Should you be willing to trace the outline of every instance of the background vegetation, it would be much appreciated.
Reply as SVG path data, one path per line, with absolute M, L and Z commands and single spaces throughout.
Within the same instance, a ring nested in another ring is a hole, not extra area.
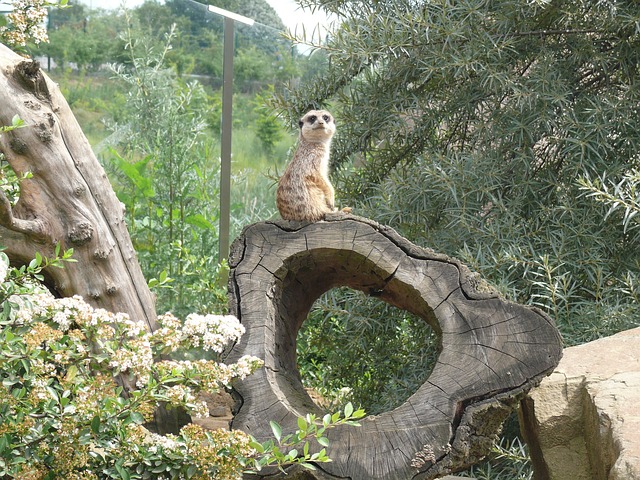
M 218 311 L 226 307 L 224 265 L 218 265 L 219 156 L 222 56 L 222 20 L 207 12 L 204 5 L 188 0 L 163 3 L 147 2 L 130 11 L 113 12 L 87 9 L 82 3 L 52 13 L 50 20 L 50 42 L 30 52 L 51 68 L 49 73 L 59 84 L 109 174 L 119 199 L 126 205 L 130 233 L 145 274 L 158 288 L 158 310 L 185 314 L 192 311 Z M 270 94 L 273 83 L 299 78 L 304 70 L 322 62 L 322 54 L 311 59 L 298 53 L 279 33 L 285 27 L 265 1 L 218 4 L 261 20 L 254 30 L 238 26 L 236 38 L 233 165 L 232 231 L 234 237 L 245 224 L 271 217 L 276 210 L 271 189 L 277 171 L 286 161 L 288 151 L 295 139 L 264 105 L 263 97 Z
M 462 259 L 513 301 L 539 306 L 555 318 L 567 345 L 578 344 L 638 325 L 639 240 L 636 217 L 638 201 L 640 6 L 632 1 L 581 2 L 534 0 L 396 1 L 304 0 L 300 3 L 328 10 L 342 23 L 311 57 L 301 55 L 276 33 L 283 25 L 264 1 L 229 1 L 217 5 L 262 20 L 260 29 L 239 28 L 237 41 L 234 152 L 234 227 L 274 216 L 273 179 L 286 160 L 294 137 L 284 128 L 310 107 L 329 107 L 339 122 L 333 157 L 339 202 L 354 207 L 355 212 L 391 226 L 416 243 Z M 52 71 L 111 175 L 116 191 L 128 208 L 130 230 L 147 276 L 160 282 L 159 308 L 182 312 L 217 307 L 225 302 L 218 276 L 216 236 L 221 23 L 188 0 L 169 0 L 164 6 L 148 1 L 128 14 L 90 11 L 81 6 L 53 13 L 50 43 L 34 53 L 49 56 L 58 67 Z M 346 290 L 328 292 L 318 303 L 299 338 L 300 367 L 305 379 L 329 399 L 355 400 L 374 413 L 396 405 L 422 381 L 437 350 L 437 341 L 422 322 Z M 520 474 L 506 478 L 528 478 L 526 462 L 517 463 Z M 521 446 L 511 443 L 508 450 L 517 458 Z M 109 74 L 104 65 L 112 62 L 120 65 Z M 488 466 L 476 476 L 489 479 Z M 277 112 L 285 122 L 276 121 L 270 112 Z

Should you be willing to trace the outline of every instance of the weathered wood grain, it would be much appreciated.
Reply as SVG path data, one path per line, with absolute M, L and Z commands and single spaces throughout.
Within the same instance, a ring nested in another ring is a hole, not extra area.
M 17 114 L 25 123 L 25 127 L 0 135 L 0 150 L 19 178 L 29 172 L 31 177 L 21 182 L 19 202 L 12 206 L 0 189 L 0 242 L 14 265 L 28 263 L 37 252 L 52 258 L 57 243 L 64 249 L 73 248 L 77 263 L 67 263 L 64 269 L 52 268 L 45 271 L 47 284 L 61 296 L 81 295 L 91 304 L 111 311 L 128 313 L 133 320 L 143 322 L 151 328 L 155 321 L 155 301 L 143 276 L 125 224 L 123 205 L 117 198 L 101 166 L 57 85 L 49 79 L 36 62 L 23 58 L 0 43 L 0 125 L 11 125 L 12 118 Z
M 296 417 L 311 412 L 321 413 L 303 389 L 296 365 L 296 336 L 314 301 L 324 292 L 339 285 L 357 289 L 424 318 L 440 336 L 442 349 L 427 381 L 399 408 L 365 419 L 360 427 L 341 427 L 329 432 L 331 463 L 319 465 L 321 473 L 299 478 L 403 479 L 431 479 L 471 465 L 486 455 L 502 424 L 522 394 L 537 383 L 557 365 L 562 353 L 560 336 L 552 321 L 539 310 L 508 302 L 489 289 L 483 289 L 477 277 L 456 260 L 413 245 L 389 228 L 352 215 L 336 214 L 313 224 L 280 221 L 254 224 L 246 228 L 232 246 L 229 288 L 232 311 L 248 330 L 229 355 L 231 361 L 247 353 L 264 359 L 266 367 L 235 386 L 243 402 L 231 425 L 261 438 L 271 437 L 270 420 L 276 420 L 289 432 L 296 430 Z M 420 467 L 411 466 L 420 451 L 426 460 Z

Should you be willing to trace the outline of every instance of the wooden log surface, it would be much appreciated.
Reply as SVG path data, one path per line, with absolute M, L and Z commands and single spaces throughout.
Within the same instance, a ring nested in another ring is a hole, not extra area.
M 554 369 L 562 355 L 561 338 L 552 320 L 538 310 L 504 300 L 455 259 L 415 246 L 391 229 L 363 218 L 336 213 L 317 223 L 277 221 L 249 225 L 231 247 L 229 288 L 231 310 L 246 328 L 246 333 L 229 354 L 230 362 L 247 353 L 263 359 L 266 366 L 234 387 L 242 401 L 231 426 L 262 438 L 272 437 L 269 420 L 280 422 L 285 433 L 296 431 L 297 417 L 312 412 L 323 414 L 304 391 L 296 365 L 296 336 L 315 300 L 324 292 L 339 285 L 354 288 L 425 319 L 440 337 L 441 348 L 436 364 L 427 380 L 404 404 L 388 412 L 365 418 L 360 427 L 339 427 L 329 432 L 331 463 L 318 465 L 319 472 L 303 478 L 398 479 L 431 479 L 468 467 L 487 454 L 502 424 L 522 395 Z

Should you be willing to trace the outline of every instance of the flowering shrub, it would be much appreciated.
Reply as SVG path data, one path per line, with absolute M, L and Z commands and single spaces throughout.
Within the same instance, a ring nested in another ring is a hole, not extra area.
M 92 308 L 79 297 L 55 298 L 36 281 L 45 266 L 61 266 L 63 261 L 70 261 L 71 252 L 65 252 L 61 258 L 50 260 L 37 256 L 31 264 L 19 269 L 11 268 L 6 255 L 0 251 L 0 370 L 3 380 L 0 390 L 0 477 L 27 480 L 70 479 L 238 479 L 244 469 L 295 462 L 311 467 L 309 461 L 329 461 L 324 450 L 311 455 L 306 437 L 315 437 L 320 445 L 326 446 L 325 429 L 340 423 L 352 423 L 364 413 L 346 409 L 344 419 L 340 414 L 328 415 L 320 424 L 310 415 L 298 422 L 301 430 L 283 438 L 275 422 L 276 441 L 261 443 L 241 431 L 207 431 L 194 424 L 187 425 L 176 435 L 157 435 L 144 428 L 159 404 L 184 408 L 193 416 L 208 416 L 207 404 L 197 399 L 200 391 L 215 392 L 236 379 L 245 377 L 261 366 L 261 360 L 247 356 L 230 365 L 207 360 L 184 361 L 154 360 L 158 355 L 193 346 L 220 352 L 226 342 L 238 340 L 245 328 L 231 316 L 190 315 L 184 323 L 169 313 L 159 317 L 160 328 L 152 333 L 125 315 Z M 301 454 L 292 446 L 304 441 Z M 131 386 L 124 393 L 121 382 Z
M 13 0 L 11 4 L 13 8 L 12 12 L 7 14 L 8 25 L 0 26 L 0 41 L 5 41 L 8 45 L 17 46 L 26 46 L 28 40 L 33 40 L 34 43 L 48 42 L 48 36 L 44 24 L 47 17 L 47 7 L 56 6 L 65 6 L 68 0 L 63 0 L 59 3 L 53 3 L 46 0 Z

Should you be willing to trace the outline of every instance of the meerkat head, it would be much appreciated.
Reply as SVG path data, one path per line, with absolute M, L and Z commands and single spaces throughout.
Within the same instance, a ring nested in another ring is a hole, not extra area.
M 336 126 L 333 116 L 327 110 L 310 110 L 299 120 L 300 134 L 305 140 L 312 142 L 326 142 L 330 140 L 335 132 Z

